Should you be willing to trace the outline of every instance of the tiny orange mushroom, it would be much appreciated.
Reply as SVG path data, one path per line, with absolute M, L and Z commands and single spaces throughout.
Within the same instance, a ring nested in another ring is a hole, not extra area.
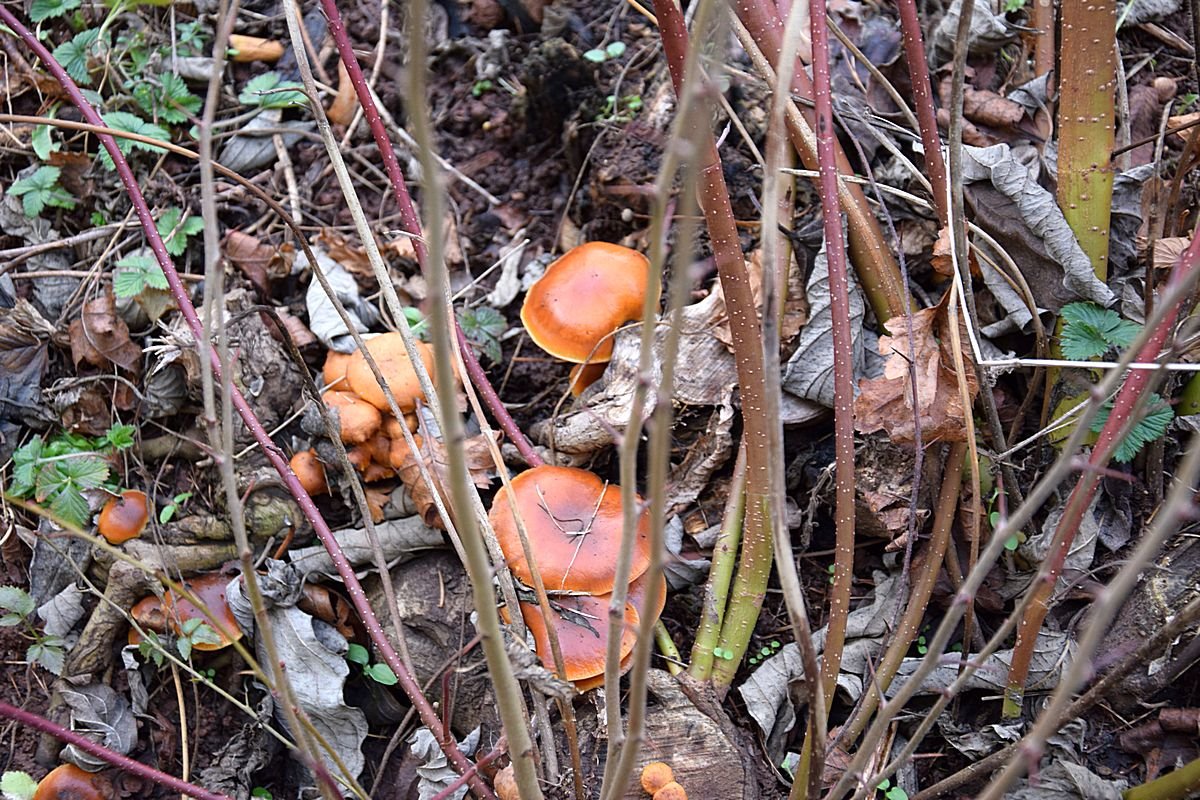
M 290 467 L 307 493 L 311 496 L 316 496 L 324 493 L 329 490 L 324 466 L 313 449 L 295 452 L 290 461 Z
M 368 340 L 366 346 L 379 368 L 381 374 L 391 390 L 400 409 L 406 411 L 413 409 L 417 401 L 423 394 L 416 371 L 410 360 L 400 333 L 387 333 Z M 352 354 L 346 372 L 346 379 L 352 389 L 363 399 L 381 411 L 386 411 L 390 408 L 382 388 L 377 381 L 361 350 Z M 432 348 L 422 341 L 414 343 L 422 362 L 432 379 L 434 366 Z
M 604 242 L 591 242 L 573 248 L 549 266 L 544 274 L 528 291 L 521 312 L 521 319 L 529 335 L 543 350 L 561 359 L 577 363 L 604 363 L 611 358 L 613 332 L 625 322 L 642 319 L 644 300 L 648 288 L 650 264 L 645 256 L 632 249 Z
M 342 441 L 347 444 L 356 445 L 368 441 L 381 427 L 382 417 L 378 409 L 352 392 L 336 391 L 326 391 L 321 398 L 329 410 L 335 411 L 338 419 Z
M 139 536 L 145 528 L 149 518 L 149 508 L 146 493 L 136 490 L 127 490 L 118 497 L 109 498 L 98 517 L 98 531 L 110 544 L 117 545 Z
M 642 769 L 640 780 L 641 785 L 645 792 L 652 795 L 668 784 L 674 782 L 674 776 L 672 768 L 664 762 L 656 761 L 648 764 Z
M 349 384 L 346 380 L 346 371 L 351 359 L 351 355 L 329 350 L 322 369 L 322 378 L 327 390 L 340 391 L 350 391 Z
M 687 800 L 687 793 L 683 786 L 676 782 L 672 781 L 656 791 L 653 795 L 653 800 Z

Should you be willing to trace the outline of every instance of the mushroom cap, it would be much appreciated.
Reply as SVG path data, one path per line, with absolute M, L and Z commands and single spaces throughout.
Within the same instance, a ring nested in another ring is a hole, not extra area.
M 650 264 L 645 256 L 632 249 L 604 242 L 591 242 L 573 248 L 549 266 L 544 274 L 528 291 L 521 312 L 521 319 L 529 335 L 543 350 L 563 360 L 579 363 L 587 360 L 605 362 L 611 358 L 612 341 L 609 335 L 625 322 L 642 318 L 643 301 L 647 290 Z
M 311 496 L 315 496 L 325 493 L 328 489 L 327 478 L 324 467 L 313 448 L 296 452 L 290 460 L 290 467 L 307 493 Z
M 416 372 L 409 358 L 400 333 L 387 333 L 368 340 L 365 345 L 379 367 L 401 410 L 411 410 L 423 394 Z M 351 388 L 363 399 L 383 412 L 390 409 L 383 391 L 373 374 L 362 351 L 355 351 L 346 370 L 346 378 Z M 427 370 L 432 378 L 434 372 L 433 349 L 425 343 L 417 341 L 415 345 Z
M 169 625 L 176 634 L 180 633 L 180 626 L 185 620 L 197 618 L 201 620 L 218 635 L 221 641 L 216 644 L 194 642 L 194 649 L 204 651 L 220 650 L 243 636 L 226 598 L 226 589 L 230 578 L 218 572 L 211 572 L 184 580 L 185 585 L 234 638 L 229 638 L 214 626 L 207 615 L 189 600 L 175 595 L 174 591 L 168 591 L 163 598 L 163 608 Z
M 620 487 L 604 482 L 592 472 L 574 468 L 544 465 L 526 471 L 511 480 L 511 489 L 516 508 L 520 511 L 545 587 L 551 591 L 567 590 L 601 594 L 611 593 L 615 580 L 615 565 L 621 541 L 623 520 Z M 510 569 L 525 584 L 532 585 L 532 574 L 526 562 L 509 496 L 509 487 L 504 487 L 492 502 L 489 516 Z M 649 517 L 644 511 L 637 524 L 630 578 L 635 579 L 644 573 L 649 564 Z
M 346 371 L 351 359 L 351 355 L 329 350 L 322 369 L 322 379 L 328 390 L 341 391 L 349 391 L 350 387 L 346 379 Z
M 659 789 L 653 795 L 653 800 L 687 800 L 687 794 L 683 786 L 673 780 Z
M 98 520 L 98 531 L 110 544 L 118 545 L 140 535 L 144 529 L 149 518 L 149 509 L 146 493 L 136 490 L 127 490 L 118 497 L 110 498 L 101 511 Z
M 360 444 L 369 440 L 379 429 L 382 423 L 382 415 L 378 409 L 353 392 L 327 391 L 322 394 L 322 400 L 330 411 L 336 411 L 342 440 L 346 444 Z
M 55 768 L 39 781 L 32 800 L 106 800 L 107 794 L 98 787 L 95 775 L 69 763 L 64 763 Z
M 498 800 L 521 800 L 518 786 L 515 777 L 515 768 L 511 763 L 497 773 L 493 781 L 493 788 L 497 796 Z
M 657 761 L 650 763 L 643 767 L 640 778 L 640 783 L 645 792 L 652 795 L 667 784 L 674 782 L 674 776 L 672 768 L 664 762 Z
M 576 595 L 552 598 L 552 619 L 562 652 L 566 672 L 565 679 L 577 682 L 600 676 L 602 683 L 605 664 L 605 653 L 609 627 L 609 609 L 610 595 Z M 555 667 L 546 627 L 539 606 L 521 601 L 520 605 L 524 620 L 536 643 L 536 650 L 546 668 L 553 672 Z M 620 651 L 623 663 L 634 647 L 639 617 L 635 607 L 627 602 L 625 608 L 624 623 Z M 559 613 L 559 607 L 567 613 Z

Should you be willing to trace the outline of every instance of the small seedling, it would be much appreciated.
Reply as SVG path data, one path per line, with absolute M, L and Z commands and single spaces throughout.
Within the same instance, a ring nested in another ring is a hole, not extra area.
M 594 63 L 602 63 L 608 60 L 620 58 L 626 52 L 626 46 L 623 42 L 617 41 L 609 43 L 604 49 L 598 48 L 592 49 L 582 53 L 585 59 Z
M 180 624 L 180 634 L 176 640 L 176 648 L 184 660 L 189 660 L 194 647 L 201 644 L 216 645 L 221 644 L 221 639 L 215 631 L 200 618 L 184 619 Z
M 899 785 L 893 786 L 889 780 L 885 778 L 877 785 L 877 789 L 882 795 L 885 800 L 908 800 L 908 795 Z
M 171 502 L 164 506 L 159 513 L 159 522 L 164 525 L 171 521 L 186 502 L 192 498 L 193 492 L 184 492 L 175 495 Z
M 348 648 L 346 659 L 352 663 L 358 664 L 362 667 L 364 675 L 379 684 L 389 686 L 394 685 L 398 682 L 395 674 L 386 664 L 378 662 L 370 663 L 369 654 L 366 648 L 356 643 L 351 643 Z
M 164 290 L 170 289 L 166 277 L 154 256 L 143 253 L 138 253 L 127 256 L 116 262 L 113 278 L 113 290 L 116 297 L 121 298 L 135 297 L 149 288 Z
M 145 80 L 135 83 L 132 88 L 132 93 L 135 100 L 142 109 L 156 119 L 172 124 L 179 124 L 187 121 L 198 113 L 202 104 L 201 99 L 190 91 L 183 79 L 171 72 L 164 72 L 154 80 Z
M 173 256 L 181 255 L 186 249 L 189 240 L 203 231 L 204 222 L 202 217 L 195 215 L 184 216 L 183 210 L 172 205 L 163 211 L 156 223 L 156 227 L 159 233 L 163 238 L 168 253 Z
M 13 196 L 21 197 L 24 213 L 29 217 L 37 217 L 47 207 L 71 209 L 77 205 L 77 199 L 58 183 L 62 171 L 57 167 L 45 165 L 40 167 L 30 176 L 13 182 L 7 193 Z
M 600 113 L 596 117 L 596 121 L 626 122 L 631 120 L 643 106 L 643 101 L 640 95 L 626 95 L 620 98 L 619 105 L 616 95 L 608 95 L 605 100 L 605 105 Z
M 1024 9 L 1026 5 L 1026 0 L 1004 0 L 1003 7 L 1003 13 L 1015 13 Z
M 493 82 L 488 79 L 481 79 L 474 83 L 471 89 L 471 95 L 477 98 L 481 96 L 485 93 L 492 90 L 494 86 Z
M 828 576 L 828 583 L 832 584 L 835 582 L 836 564 L 829 564 L 827 568 Z
M 502 354 L 499 338 L 507 328 L 507 321 L 501 313 L 489 306 L 482 306 L 474 308 L 467 308 L 458 312 L 459 323 L 466 338 L 494 363 L 501 362 Z
M 65 641 L 59 637 L 46 635 L 39 631 L 34 625 L 32 616 L 37 608 L 31 595 L 19 587 L 7 586 L 0 586 L 0 627 L 23 627 L 25 636 L 33 641 L 26 651 L 26 662 L 33 664 L 37 664 L 55 675 L 60 675 L 65 662 Z
M 116 130 L 164 141 L 170 141 L 171 133 L 161 126 L 145 120 L 133 113 L 121 111 L 111 111 L 103 115 L 106 125 Z M 161 147 L 122 137 L 117 139 L 117 147 L 126 157 L 135 149 L 156 154 L 165 152 Z M 116 170 L 108 151 L 102 149 L 98 155 L 99 162 L 108 171 Z
M 928 653 L 927 641 L 925 635 L 921 633 L 916 642 L 916 647 L 918 654 L 923 656 Z
M 256 786 L 251 791 L 250 796 L 253 798 L 258 798 L 261 800 L 273 800 L 273 795 L 269 790 L 261 786 Z

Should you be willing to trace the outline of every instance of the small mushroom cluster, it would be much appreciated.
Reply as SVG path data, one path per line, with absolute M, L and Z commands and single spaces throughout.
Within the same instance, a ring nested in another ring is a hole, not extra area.
M 623 517 L 620 488 L 603 482 L 595 473 L 575 468 L 541 465 L 516 476 L 494 499 L 488 515 L 509 568 L 522 584 L 533 586 L 532 572 L 522 549 L 514 508 L 519 513 L 547 593 L 551 595 L 552 625 L 560 642 L 567 678 L 583 691 L 602 685 L 609 623 L 609 607 L 616 580 L 615 569 L 622 537 Z M 657 619 L 665 604 L 665 583 L 655 597 L 647 597 L 650 556 L 648 516 L 644 512 L 639 520 L 635 540 L 620 651 L 623 667 L 627 667 L 640 620 L 647 615 Z M 537 653 L 549 670 L 554 668 L 545 619 L 536 603 L 520 602 L 522 616 L 535 641 Z
M 550 265 L 544 274 L 528 291 L 520 313 L 527 332 L 537 345 L 555 357 L 575 364 L 570 373 L 571 392 L 578 396 L 603 373 L 613 351 L 612 335 L 624 322 L 642 320 L 644 303 L 649 281 L 650 263 L 645 256 L 630 248 L 603 242 L 590 242 L 573 248 Z
M 400 426 L 405 425 L 412 431 L 416 430 L 415 406 L 424 395 L 400 333 L 387 333 L 368 340 L 366 346 L 391 390 L 404 417 L 399 420 L 392 415 L 385 395 L 360 350 L 348 355 L 330 351 L 323 368 L 323 380 L 328 387 L 321 398 L 337 418 L 342 441 L 348 448 L 349 459 L 366 482 L 370 483 L 391 477 L 404 461 L 409 451 Z M 298 452 L 292 457 L 291 467 L 310 495 L 323 494 L 328 488 L 324 467 L 312 449 Z M 434 373 L 432 349 L 419 340 L 416 344 L 420 357 L 431 377 Z
M 676 782 L 672 768 L 666 763 L 659 761 L 647 764 L 642 770 L 640 781 L 643 790 L 655 800 L 687 800 L 687 794 L 683 786 Z

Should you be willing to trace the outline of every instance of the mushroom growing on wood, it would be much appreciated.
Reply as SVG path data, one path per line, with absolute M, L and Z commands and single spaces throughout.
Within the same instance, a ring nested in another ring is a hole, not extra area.
M 510 569 L 525 585 L 532 585 L 532 574 L 526 561 L 513 511 L 514 504 L 520 513 L 545 586 L 550 591 L 568 590 L 600 595 L 611 593 L 615 582 L 614 568 L 622 539 L 623 517 L 620 488 L 602 481 L 596 474 L 581 469 L 543 465 L 520 474 L 511 481 L 511 504 L 509 487 L 502 489 L 493 500 L 489 516 Z M 639 518 L 635 537 L 630 580 L 635 579 L 645 573 L 650 561 L 648 516 L 644 511 Z
M 226 588 L 230 579 L 217 571 L 186 579 L 185 585 L 215 619 L 219 621 L 225 632 L 220 631 L 202 610 L 185 597 L 177 597 L 173 591 L 168 591 L 163 598 L 163 610 L 169 625 L 176 634 L 180 633 L 182 624 L 189 619 L 199 619 L 216 633 L 220 640 L 217 644 L 198 641 L 193 642 L 194 649 L 204 651 L 220 650 L 243 636 L 226 598 Z
M 521 319 L 530 336 L 542 349 L 560 359 L 585 365 L 571 371 L 571 389 L 577 396 L 601 374 L 612 353 L 612 335 L 624 322 L 642 320 L 645 297 L 648 289 L 650 264 L 646 257 L 632 249 L 604 242 L 591 242 L 573 248 L 549 266 L 544 275 L 528 290 L 521 312 Z
M 400 333 L 387 333 L 368 340 L 366 346 L 376 363 L 402 411 L 411 410 L 423 395 L 416 371 L 410 360 Z M 361 351 L 357 351 L 351 355 L 346 371 L 346 379 L 352 389 L 363 399 L 381 411 L 390 410 L 381 386 L 377 381 Z M 421 359 L 432 380 L 434 367 L 432 348 L 419 340 L 415 345 Z
M 609 627 L 609 608 L 610 596 L 571 595 L 552 599 L 552 624 L 557 635 L 564 660 L 565 679 L 576 683 L 581 692 L 603 683 L 606 645 Z M 520 602 L 521 610 L 524 621 L 534 639 L 537 653 L 547 669 L 553 672 L 555 667 L 545 622 L 538 605 Z M 623 669 L 635 643 L 639 614 L 633 604 L 627 603 L 625 607 L 624 622 L 620 651 Z
M 353 445 L 367 442 L 379 429 L 382 423 L 382 416 L 377 408 L 352 392 L 334 391 L 326 391 L 321 398 L 329 410 L 337 412 L 341 438 L 344 443 Z
M 117 545 L 136 537 L 142 533 L 149 518 L 149 508 L 146 493 L 135 490 L 127 490 L 118 497 L 110 498 L 101 511 L 98 520 L 98 531 L 110 544 Z

